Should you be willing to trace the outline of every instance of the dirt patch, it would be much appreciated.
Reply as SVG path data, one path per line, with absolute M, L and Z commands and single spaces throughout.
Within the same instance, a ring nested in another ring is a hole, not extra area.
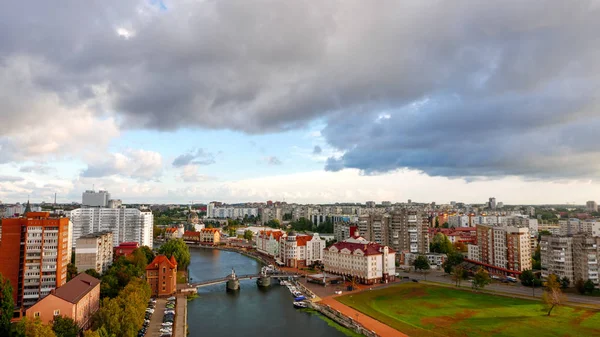
M 428 295 L 426 291 L 422 288 L 421 287 L 417 288 L 413 288 L 409 291 L 404 294 L 403 293 L 403 298 L 407 299 L 418 298 L 423 297 Z
M 581 325 L 581 323 L 597 313 L 590 311 L 585 311 L 570 323 L 573 325 L 577 325 L 575 326 Z
M 432 309 L 437 309 L 441 308 L 441 305 L 439 304 L 434 303 L 422 302 L 421 305 L 427 308 Z
M 421 318 L 421 324 L 425 326 L 432 325 L 437 328 L 441 328 L 450 329 L 453 325 L 471 317 L 475 315 L 478 312 L 474 310 L 464 310 L 453 316 L 445 316 L 429 317 Z

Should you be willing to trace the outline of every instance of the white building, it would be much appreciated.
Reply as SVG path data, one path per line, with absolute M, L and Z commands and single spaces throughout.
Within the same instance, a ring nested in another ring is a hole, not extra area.
M 248 217 L 257 217 L 259 213 L 258 212 L 258 208 L 233 207 L 215 207 L 214 203 L 209 203 L 207 207 L 207 218 L 229 218 L 234 219 Z
M 598 210 L 598 204 L 594 201 L 587 201 L 586 204 L 586 208 L 588 212 L 597 212 Z
M 107 207 L 110 199 L 110 193 L 106 191 L 101 190 L 97 192 L 91 190 L 87 190 L 82 193 L 82 207 Z
M 141 211 L 137 209 L 129 208 L 81 208 L 66 212 L 66 216 L 70 218 L 73 224 L 73 231 L 72 240 L 74 247 L 77 239 L 84 235 L 91 234 L 95 232 L 109 231 L 113 233 L 113 245 L 117 246 L 122 242 L 137 242 L 142 246 L 147 246 L 152 247 L 153 243 L 153 214 L 149 211 Z
M 322 262 L 323 258 L 323 250 L 327 243 L 316 233 L 309 235 L 297 234 L 292 231 L 286 235 L 284 232 L 276 230 L 270 230 L 268 231 L 261 231 L 256 237 L 256 249 L 262 253 L 275 258 L 278 263 L 290 267 L 299 268 L 312 265 L 316 262 Z
M 336 243 L 328 248 L 324 249 L 323 261 L 326 272 L 351 277 L 355 277 L 358 282 L 366 284 L 371 284 L 392 281 L 395 277 L 395 251 L 388 247 L 371 242 L 361 238 L 351 238 L 345 241 Z

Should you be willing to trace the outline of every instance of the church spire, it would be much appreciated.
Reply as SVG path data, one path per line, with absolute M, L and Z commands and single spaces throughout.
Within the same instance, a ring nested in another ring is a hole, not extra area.
M 24 209 L 24 214 L 22 214 L 26 216 L 27 214 L 27 213 L 31 212 L 30 202 L 29 200 L 29 196 L 28 199 L 25 210 Z

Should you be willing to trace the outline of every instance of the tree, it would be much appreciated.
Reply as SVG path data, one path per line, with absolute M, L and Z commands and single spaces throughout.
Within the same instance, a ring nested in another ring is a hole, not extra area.
M 449 224 L 450 223 L 446 222 L 442 224 L 442 228 L 449 228 Z
M 540 270 L 541 268 L 541 253 L 539 244 L 536 248 L 536 249 L 532 258 L 532 269 L 536 270 Z
M 17 324 L 16 330 L 13 334 L 26 337 L 57 337 L 51 326 L 45 324 L 38 318 L 32 320 L 32 319 L 25 317 Z
M 526 270 L 522 272 L 522 273 L 519 277 L 521 281 L 521 283 L 525 286 L 531 286 L 532 288 L 532 296 L 535 296 L 535 288 L 537 279 L 536 278 L 532 270 Z
M 254 233 L 250 230 L 246 230 L 244 233 L 244 239 L 249 240 L 249 241 L 252 240 Z
M 575 283 L 574 285 L 577 290 L 580 294 L 585 294 L 585 283 L 582 279 L 578 279 Z
M 475 273 L 472 284 L 472 287 L 477 290 L 478 289 L 482 289 L 486 286 L 491 283 L 491 279 L 488 272 L 484 269 L 483 268 L 479 268 L 477 272 Z
M 563 289 L 565 289 L 569 287 L 570 285 L 570 279 L 565 276 L 560 279 L 561 287 Z
M 431 251 L 433 252 L 447 254 L 454 251 L 454 248 L 447 236 L 442 233 L 439 233 L 434 236 L 431 246 Z
M 274 219 L 267 221 L 265 225 L 271 228 L 281 228 L 279 220 L 275 219 Z
M 161 246 L 158 250 L 159 254 L 164 254 L 169 258 L 174 255 L 178 265 L 178 270 L 187 270 L 191 258 L 189 248 L 182 239 L 173 239 L 175 240 L 170 240 Z
M 468 250 L 468 248 L 466 244 L 462 242 L 456 242 L 452 245 L 454 246 L 454 251 L 461 252 L 467 252 Z
M 457 287 L 459 287 L 462 280 L 466 279 L 467 275 L 467 271 L 463 268 L 460 266 L 456 266 L 452 272 L 452 280 L 455 281 Z
M 593 293 L 595 289 L 595 285 L 592 281 L 588 279 L 584 284 L 584 292 L 586 293 L 593 294 Z
M 8 279 L 4 278 L 2 274 L 0 274 L 0 336 L 8 336 L 10 332 L 11 328 L 11 324 L 10 320 L 12 319 L 13 315 L 14 308 L 13 289 Z
M 439 219 L 437 216 L 435 219 L 435 228 L 439 228 L 440 224 Z
M 560 305 L 566 301 L 566 297 L 562 292 L 560 288 L 560 283 L 559 283 L 556 275 L 550 274 L 546 283 L 546 288 L 542 297 L 542 299 L 546 306 L 548 310 L 547 316 L 550 316 L 551 312 L 555 307 Z
M 457 252 L 449 252 L 451 253 L 447 254 L 447 258 L 442 265 L 446 273 L 451 274 L 454 267 L 461 264 L 463 262 L 464 258 L 464 257 L 461 253 Z
M 155 256 L 155 255 L 151 248 L 147 246 L 142 246 L 138 248 L 140 250 L 146 255 L 146 259 L 148 262 L 149 263 L 154 260 Z
M 61 316 L 55 316 L 53 321 L 52 328 L 56 335 L 60 337 L 77 337 L 79 333 L 79 327 L 76 322 L 72 319 L 67 317 Z
M 94 269 L 91 268 L 86 270 L 83 272 L 95 278 L 100 279 L 101 277 L 99 273 Z
M 416 271 L 420 270 L 423 274 L 425 279 L 426 279 L 426 272 L 430 270 L 430 265 L 428 260 L 426 256 L 422 255 L 420 255 L 414 260 L 413 265 L 414 266 Z
M 139 248 L 136 248 L 128 258 L 131 262 L 134 265 L 140 270 L 145 270 L 146 266 L 152 261 L 148 261 L 145 252 Z
M 78 272 L 77 268 L 76 267 L 73 263 L 69 263 L 68 265 L 67 263 L 67 281 L 69 281 L 76 276 L 77 276 Z M 73 256 L 76 254 L 72 254 Z

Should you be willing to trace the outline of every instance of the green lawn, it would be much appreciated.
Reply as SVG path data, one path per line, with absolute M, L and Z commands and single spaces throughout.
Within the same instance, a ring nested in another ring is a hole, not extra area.
M 418 283 L 406 283 L 387 288 L 339 297 L 339 301 L 364 313 L 412 337 L 431 336 L 517 336 L 537 337 L 544 336 L 600 336 L 600 312 L 568 307 L 556 307 L 550 317 L 546 316 L 542 303 L 538 301 L 516 299 Z

